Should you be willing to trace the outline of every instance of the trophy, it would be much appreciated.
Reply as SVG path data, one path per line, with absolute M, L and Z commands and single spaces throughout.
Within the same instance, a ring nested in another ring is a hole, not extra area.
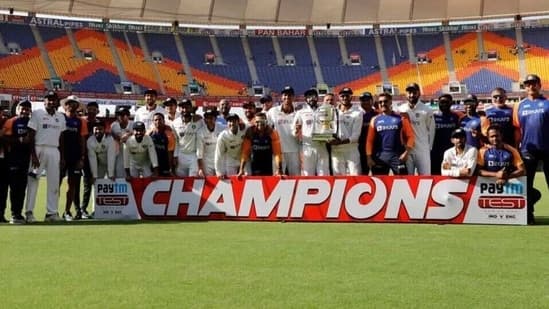
M 323 103 L 323 104 L 319 106 L 317 110 L 314 114 L 312 141 L 321 141 L 325 142 L 334 139 L 334 135 L 336 132 L 337 125 L 336 127 L 335 111 L 333 106 L 327 103 Z

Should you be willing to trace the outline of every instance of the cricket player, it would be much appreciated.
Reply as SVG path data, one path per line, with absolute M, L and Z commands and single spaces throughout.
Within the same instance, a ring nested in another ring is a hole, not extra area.
M 144 123 L 147 131 L 153 126 L 153 118 L 154 114 L 159 113 L 164 113 L 164 108 L 156 104 L 157 97 L 158 95 L 156 89 L 147 89 L 144 93 L 144 97 L 145 105 L 141 107 L 136 110 L 135 115 L 134 121 L 140 121 Z
M 406 86 L 407 102 L 399 106 L 399 112 L 408 114 L 412 127 L 414 133 L 415 145 L 411 151 L 406 162 L 407 171 L 409 175 L 414 175 L 416 170 L 419 175 L 431 175 L 431 161 L 430 152 L 432 148 L 434 140 L 436 128 L 432 109 L 419 100 L 421 95 L 420 86 L 416 83 L 411 83 Z
M 198 176 L 197 149 L 197 136 L 204 124 L 203 120 L 198 116 L 194 114 L 193 106 L 191 100 L 185 99 L 181 101 L 182 110 L 181 116 L 173 122 L 173 126 L 177 140 L 176 150 L 173 155 L 178 158 L 177 159 L 176 175 L 180 177 L 194 176 Z
M 216 176 L 215 161 L 215 156 L 218 137 L 224 129 L 222 125 L 216 122 L 217 111 L 213 109 L 206 109 L 203 114 L 205 124 L 198 133 L 197 146 L 198 172 L 198 176 L 202 177 L 207 176 Z
M 59 103 L 59 98 L 55 92 L 51 91 L 46 94 L 44 101 L 45 110 L 38 110 L 34 111 L 28 124 L 31 149 L 31 165 L 29 171 L 27 190 L 26 211 L 26 221 L 29 223 L 36 222 L 33 212 L 34 211 L 39 182 L 39 178 L 45 170 L 46 171 L 47 181 L 47 198 L 45 222 L 51 222 L 60 221 L 61 219 L 58 214 L 60 171 L 60 153 L 59 149 L 61 133 L 66 130 L 66 123 L 64 115 L 56 110 Z
M 111 134 L 113 138 L 116 142 L 117 149 L 116 153 L 117 153 L 115 161 L 115 178 L 125 178 L 126 176 L 124 165 L 123 150 L 123 145 L 133 134 L 133 126 L 134 122 L 129 119 L 130 115 L 129 109 L 125 108 L 121 108 L 116 112 L 117 120 L 111 124 Z
M 292 125 L 294 121 L 295 113 L 294 104 L 295 92 L 293 88 L 287 85 L 281 92 L 281 97 L 282 101 L 281 105 L 271 108 L 267 113 L 267 119 L 268 123 L 273 125 L 280 139 L 282 154 L 282 170 L 285 175 L 296 176 L 301 175 L 300 146 L 296 138 L 292 133 Z
M 89 159 L 92 182 L 93 184 L 98 179 L 102 179 L 106 177 L 114 181 L 115 177 L 115 164 L 117 147 L 116 142 L 111 136 L 105 134 L 105 124 L 103 121 L 97 120 L 93 128 L 93 133 L 87 140 L 88 159 Z
M 237 175 L 239 170 L 242 146 L 246 130 L 245 125 L 241 123 L 238 114 L 231 114 L 227 116 L 227 121 L 228 127 L 219 134 L 216 145 L 214 160 L 216 175 L 220 178 L 224 178 L 227 176 Z
M 158 163 L 156 151 L 151 137 L 145 134 L 145 123 L 138 121 L 133 125 L 134 133 L 126 142 L 123 147 L 124 165 L 126 172 L 126 178 L 129 182 L 132 178 L 145 177 L 149 177 L 153 176 L 152 168 L 154 171 L 154 176 L 158 176 Z
M 472 176 L 475 171 L 477 160 L 478 152 L 476 148 L 470 145 L 466 144 L 466 132 L 461 128 L 456 128 L 451 134 L 451 141 L 454 146 L 446 150 L 444 153 L 441 165 L 441 175 L 455 177 L 463 177 Z

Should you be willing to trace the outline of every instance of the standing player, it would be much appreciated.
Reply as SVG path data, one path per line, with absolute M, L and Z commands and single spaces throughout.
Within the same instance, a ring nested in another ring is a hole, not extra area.
M 247 162 L 250 162 L 252 176 L 264 176 L 283 175 L 281 156 L 281 147 L 279 138 L 277 132 L 267 125 L 267 116 L 263 113 L 258 113 L 255 120 L 256 126 L 248 128 L 242 146 L 242 151 L 239 171 L 238 176 L 245 175 L 245 167 Z M 273 155 L 275 160 L 276 173 L 273 173 L 273 165 L 272 163 Z
M 491 94 L 492 100 L 491 106 L 485 109 L 486 118 L 488 119 L 491 125 L 496 124 L 500 126 L 503 137 L 503 142 L 514 147 L 517 139 L 517 134 L 521 134 L 516 129 L 513 124 L 512 114 L 513 110 L 511 107 L 506 105 L 507 97 L 505 89 L 498 87 L 493 90 Z
M 524 176 L 526 174 L 524 164 L 518 151 L 513 147 L 503 142 L 503 136 L 501 132 L 501 128 L 497 125 L 491 125 L 487 131 L 489 146 L 484 146 L 479 152 L 478 158 L 479 174 L 486 177 L 495 177 L 497 185 L 506 183 L 508 179 Z
M 248 101 L 242 105 L 243 110 L 244 108 L 244 113 L 245 119 L 243 119 L 244 124 L 248 127 L 255 125 L 254 120 L 255 120 L 256 108 L 255 103 L 252 101 Z
M 317 119 L 318 109 L 318 93 L 316 89 L 312 88 L 308 90 L 304 94 L 307 104 L 296 113 L 292 127 L 292 132 L 296 138 L 302 142 L 302 176 L 329 176 L 329 162 L 330 158 L 326 146 L 326 142 L 313 140 L 313 132 L 315 120 Z
M 520 151 L 526 168 L 527 178 L 527 193 L 528 223 L 534 225 L 534 205 L 541 197 L 540 193 L 533 185 L 536 172 L 539 161 L 543 161 L 543 168 L 546 184 L 549 185 L 549 101 L 541 92 L 541 79 L 536 74 L 529 74 L 523 82 L 528 94 L 526 98 L 514 106 L 513 121 L 520 133 L 520 139 L 517 137 L 517 144 L 520 143 Z
M 465 109 L 465 113 L 460 120 L 460 126 L 465 130 L 466 134 L 466 143 L 478 149 L 485 143 L 485 138 L 482 132 L 484 131 L 483 128 L 487 128 L 489 126 L 489 122 L 486 117 L 482 115 L 477 112 L 478 100 L 476 96 L 472 94 L 468 94 L 464 101 Z
M 150 136 L 154 144 L 157 156 L 159 167 L 159 176 L 168 177 L 174 175 L 174 153 L 176 146 L 176 138 L 171 128 L 164 123 L 164 114 L 158 113 L 153 116 L 153 128 L 151 128 L 147 134 Z
M 87 154 L 84 160 L 83 175 L 83 184 L 84 190 L 82 198 L 82 202 L 79 211 L 78 210 L 75 216 L 75 219 L 88 219 L 90 216 L 87 210 L 89 203 L 91 195 L 92 187 L 92 176 L 89 163 Z M 97 102 L 89 102 L 86 106 L 86 122 L 88 134 L 85 138 L 87 140 L 93 133 L 93 129 L 94 125 L 98 123 L 97 120 L 97 116 L 99 112 L 99 107 Z M 79 197 L 79 187 L 76 192 L 76 196 Z
M 408 114 L 412 127 L 414 133 L 415 145 L 411 151 L 406 162 L 407 171 L 409 175 L 414 175 L 417 169 L 418 175 L 431 175 L 431 170 L 430 153 L 434 141 L 435 133 L 435 122 L 433 116 L 433 111 L 427 106 L 419 100 L 421 95 L 420 86 L 416 83 L 411 83 L 406 86 L 407 100 L 407 104 L 403 104 L 399 106 L 399 112 Z
M 271 96 L 269 95 L 264 95 L 260 98 L 260 102 L 262 105 L 262 112 L 267 113 L 273 106 L 273 100 Z
M 146 130 L 150 129 L 153 125 L 153 118 L 154 114 L 159 113 L 163 113 L 164 109 L 156 104 L 157 96 L 157 91 L 153 89 L 147 89 L 144 93 L 144 97 L 145 105 L 137 109 L 135 114 L 134 121 L 140 121 L 145 124 Z
M 9 222 L 5 219 L 5 211 L 7 204 L 8 180 L 5 176 L 0 179 L 0 223 L 5 223 Z M 7 162 L 5 159 L 7 148 L 6 140 L 3 134 L 0 130 L 0 173 L 3 175 L 8 175 L 8 169 Z M 9 117 L 7 111 L 0 111 L 0 127 L 3 127 L 7 121 Z
M 358 143 L 358 149 L 360 156 L 361 174 L 368 175 L 370 170 L 367 163 L 366 148 L 366 141 L 369 127 L 371 120 L 374 116 L 378 114 L 377 110 L 374 107 L 372 94 L 369 92 L 364 92 L 359 98 L 361 107 L 363 112 L 363 119 L 361 132 Z
M 441 175 L 441 166 L 444 154 L 446 150 L 453 146 L 452 134 L 459 126 L 459 120 L 462 116 L 462 113 L 450 110 L 453 102 L 453 97 L 449 94 L 443 94 L 438 99 L 438 106 L 439 110 L 434 112 L 433 115 L 435 123 L 435 134 L 433 146 L 431 150 L 431 175 Z
M 341 102 L 337 110 L 337 132 L 334 139 L 328 142 L 332 147 L 332 166 L 334 175 L 360 175 L 360 156 L 358 150 L 358 140 L 361 132 L 363 119 L 361 111 L 353 109 L 351 98 L 353 93 L 350 88 L 344 87 L 339 93 Z
M 242 145 L 246 131 L 245 125 L 241 123 L 238 114 L 232 114 L 227 117 L 228 127 L 219 134 L 216 145 L 214 159 L 216 175 L 220 178 L 224 178 L 230 176 L 237 175 L 239 171 Z
M 30 101 L 26 100 L 19 103 L 17 107 L 17 115 L 6 121 L 3 127 L 2 134 L 6 139 L 5 160 L 7 168 L 7 174 L 1 177 L 7 182 L 9 189 L 9 196 L 11 207 L 11 215 L 10 224 L 21 224 L 25 223 L 25 219 L 22 214 L 27 184 L 27 178 L 28 168 L 30 163 L 31 149 L 28 138 L 28 124 L 30 117 L 32 105 Z
M 112 136 L 105 134 L 105 125 L 103 121 L 97 120 L 93 126 L 93 134 L 87 139 L 87 152 L 90 165 L 91 179 L 92 185 L 98 179 L 102 179 L 106 176 L 113 181 L 115 180 L 116 143 L 112 137 Z
M 220 123 L 222 125 L 227 126 L 227 121 L 228 121 L 227 117 L 229 116 L 231 108 L 231 103 L 226 99 L 221 99 L 218 104 L 218 108 L 219 114 L 217 118 L 216 117 L 216 122 Z
M 45 110 L 35 110 L 28 124 L 31 149 L 31 164 L 27 188 L 26 213 L 26 221 L 31 223 L 36 221 L 33 212 L 35 207 L 36 197 L 38 189 L 39 179 L 43 171 L 46 171 L 47 181 L 47 209 L 45 219 L 48 222 L 60 221 L 61 219 L 58 214 L 59 194 L 60 166 L 60 152 L 59 150 L 61 133 L 66 130 L 66 122 L 63 114 L 56 111 L 59 99 L 55 92 L 50 91 L 46 94 L 44 102 Z
M 163 103 L 163 107 L 165 108 L 165 117 L 164 121 L 166 125 L 171 127 L 173 123 L 176 119 L 180 117 L 180 113 L 177 111 L 177 107 L 178 103 L 176 99 L 171 97 L 166 99 Z
M 392 96 L 387 93 L 381 93 L 379 97 L 380 114 L 372 118 L 367 139 L 366 150 L 368 164 L 374 175 L 381 174 L 389 174 L 390 169 L 395 175 L 406 175 L 407 171 L 405 164 L 409 153 L 414 146 L 414 134 L 407 114 L 398 114 L 392 111 Z
M 86 153 L 86 139 L 88 135 L 86 120 L 77 115 L 77 110 L 80 104 L 79 99 L 75 96 L 70 96 L 61 101 L 65 107 L 65 113 L 66 129 L 61 136 L 61 168 L 60 181 L 67 175 L 68 189 L 67 187 L 65 210 L 62 217 L 66 221 L 72 221 L 73 217 L 70 210 L 72 202 L 74 202 L 76 211 L 80 214 L 80 202 L 79 193 L 80 183 L 84 162 L 87 158 Z
M 475 170 L 478 153 L 477 149 L 474 147 L 465 143 L 466 136 L 465 131 L 461 128 L 456 128 L 451 134 L 451 141 L 454 146 L 448 149 L 444 153 L 440 169 L 441 171 L 441 175 L 455 177 L 461 177 L 472 176 Z
M 126 180 L 129 181 L 133 178 L 144 177 L 158 176 L 158 162 L 155 148 L 151 137 L 145 134 L 145 127 L 144 123 L 139 121 L 134 123 L 134 134 L 125 142 L 123 150 L 124 160 L 124 164 L 126 172 Z M 154 173 L 150 168 L 154 169 Z
M 176 175 L 180 177 L 197 176 L 198 174 L 197 151 L 197 134 L 204 124 L 203 120 L 193 113 L 193 108 L 191 100 L 185 99 L 180 102 L 182 107 L 181 116 L 174 121 L 173 125 L 177 139 L 177 152 L 173 155 L 177 158 L 176 171 Z
M 268 123 L 273 125 L 279 136 L 282 149 L 282 169 L 283 173 L 292 176 L 297 176 L 301 174 L 301 163 L 299 155 L 300 148 L 296 138 L 292 134 L 292 125 L 295 115 L 294 102 L 295 92 L 293 88 L 289 86 L 285 86 L 281 93 L 281 97 L 282 101 L 281 105 L 271 108 L 267 114 L 267 119 Z
M 220 124 L 216 123 L 217 111 L 210 109 L 206 109 L 203 114 L 205 124 L 198 133 L 197 144 L 198 174 L 199 177 L 210 176 L 216 176 L 215 161 L 215 156 L 218 137 L 224 129 Z
M 125 178 L 126 176 L 124 165 L 123 150 L 123 145 L 127 140 L 127 139 L 133 135 L 133 121 L 129 120 L 130 114 L 129 109 L 125 108 L 120 108 L 116 113 L 118 119 L 111 124 L 111 132 L 112 136 L 116 142 L 117 149 L 116 153 L 115 168 L 115 178 Z

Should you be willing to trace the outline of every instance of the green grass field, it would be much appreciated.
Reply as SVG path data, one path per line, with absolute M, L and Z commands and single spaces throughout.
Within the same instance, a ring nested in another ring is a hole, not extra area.
M 464 225 L 289 223 L 205 222 L 93 222 L 48 225 L 0 226 L 0 297 L 3 308 L 89 308 L 214 307 L 218 308 L 355 307 L 391 307 L 532 308 L 549 307 L 549 243 L 549 196 L 545 185 L 538 176 L 537 185 L 544 192 L 536 213 L 540 226 L 496 226 Z

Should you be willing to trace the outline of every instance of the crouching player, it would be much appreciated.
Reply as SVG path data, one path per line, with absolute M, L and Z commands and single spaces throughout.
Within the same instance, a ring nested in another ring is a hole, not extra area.
M 139 121 L 134 123 L 133 129 L 135 134 L 129 138 L 124 145 L 123 149 L 124 165 L 126 173 L 126 178 L 129 182 L 132 178 L 147 177 L 153 176 L 153 168 L 154 170 L 154 176 L 158 176 L 158 161 L 154 143 L 150 136 L 145 135 L 145 124 Z
M 88 156 L 92 178 L 90 182 L 94 183 L 98 179 L 102 179 L 106 176 L 112 180 L 115 180 L 115 168 L 116 150 L 117 148 L 114 139 L 109 135 L 105 135 L 105 126 L 104 122 L 99 120 L 95 122 L 93 129 L 93 134 L 88 138 L 87 143 Z

